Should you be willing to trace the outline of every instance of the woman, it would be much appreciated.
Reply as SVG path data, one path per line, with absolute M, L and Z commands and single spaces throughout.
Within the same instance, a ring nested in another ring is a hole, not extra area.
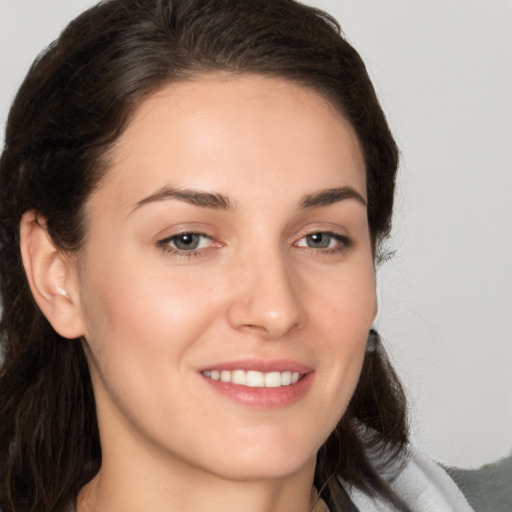
M 346 510 L 428 510 L 441 504 L 431 497 L 446 494 L 446 510 L 471 510 L 445 474 L 408 452 L 405 398 L 371 324 L 376 313 L 374 263 L 379 259 L 379 246 L 389 232 L 398 152 L 360 57 L 341 36 L 336 22 L 324 13 L 288 0 L 227 1 L 223 0 L 109 0 L 80 15 L 32 67 L 11 108 L 1 163 L 1 221 L 2 329 L 0 506 L 2 511 L 219 510 L 275 511 Z M 435 474 L 436 484 L 431 494 L 416 490 L 410 476 L 418 466 Z

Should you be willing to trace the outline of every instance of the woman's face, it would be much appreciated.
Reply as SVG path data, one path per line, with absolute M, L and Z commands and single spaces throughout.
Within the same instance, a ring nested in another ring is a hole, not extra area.
M 361 368 L 368 332 L 375 313 L 375 288 L 371 241 L 367 220 L 364 160 L 353 129 L 323 97 L 308 89 L 283 80 L 255 76 L 235 77 L 212 75 L 166 87 L 143 103 L 113 150 L 112 167 L 86 204 L 87 238 L 78 265 L 79 307 L 97 402 L 105 465 L 109 460 L 160 461 L 163 465 L 235 479 L 277 478 L 314 467 L 316 452 L 339 421 L 355 388 Z

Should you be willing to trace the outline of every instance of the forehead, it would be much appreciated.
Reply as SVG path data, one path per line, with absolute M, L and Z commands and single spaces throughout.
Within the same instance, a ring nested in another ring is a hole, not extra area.
M 364 160 L 358 139 L 352 127 L 326 97 L 311 89 L 282 79 L 250 75 L 244 76 L 207 75 L 187 81 L 170 84 L 149 97 L 139 106 L 127 128 L 116 144 L 111 155 L 112 164 L 107 181 L 118 196 L 119 201 L 127 206 L 160 187 L 167 186 L 213 189 L 230 195 L 239 193 L 278 189 L 293 194 L 308 194 L 311 189 L 350 185 L 366 198 Z

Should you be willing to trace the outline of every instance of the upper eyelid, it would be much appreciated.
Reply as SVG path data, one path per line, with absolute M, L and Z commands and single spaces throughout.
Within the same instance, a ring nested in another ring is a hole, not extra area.
M 179 230 L 167 236 L 159 237 L 157 241 L 162 241 L 169 240 L 176 237 L 189 234 L 193 234 L 206 237 L 212 239 L 214 238 L 214 236 L 204 231 L 191 229 L 182 229 L 184 230 Z M 331 229 L 316 228 L 308 230 L 300 234 L 296 239 L 300 239 L 310 235 L 320 233 L 341 237 L 349 237 L 343 233 L 339 233 Z
M 176 238 L 181 236 L 188 235 L 197 235 L 208 239 L 213 242 L 214 238 L 206 233 L 198 231 L 184 230 L 159 239 L 157 242 L 158 245 L 163 245 L 167 244 Z
M 204 233 L 198 231 L 184 230 L 185 231 L 178 232 L 161 239 L 156 242 L 156 246 L 163 252 L 173 255 L 174 257 L 187 258 L 206 256 L 211 250 L 215 249 L 214 245 L 215 243 L 212 237 Z M 208 247 L 196 248 L 188 250 L 181 249 L 172 244 L 172 239 L 188 234 L 193 234 L 205 237 L 210 240 L 207 246 Z
M 206 232 L 205 230 L 185 229 L 181 229 L 166 236 L 161 236 L 157 237 L 157 243 L 162 243 L 170 240 L 176 237 L 184 235 L 192 234 L 202 236 L 214 240 L 215 236 Z M 299 235 L 295 235 L 294 239 L 299 240 L 307 236 L 313 235 L 318 233 L 327 234 L 332 236 L 346 239 L 350 238 L 347 234 L 338 232 L 332 229 L 312 228 L 302 233 Z
M 328 228 L 317 227 L 306 230 L 298 235 L 294 239 L 299 240 L 305 237 L 316 234 L 325 234 L 345 239 L 349 239 L 350 237 L 346 231 L 347 230 L 341 230 L 339 231 L 333 228 Z
M 216 237 L 203 229 L 196 229 L 184 228 L 173 231 L 169 234 L 161 235 L 156 236 L 156 242 L 159 243 L 163 242 L 168 241 L 176 237 L 182 236 L 184 235 L 193 234 L 206 237 L 212 239 Z
M 167 236 L 162 237 L 161 240 L 169 240 L 173 238 L 185 235 L 196 235 L 203 236 L 209 238 L 213 238 L 211 234 L 210 236 L 209 234 L 202 231 L 196 230 L 189 230 L 183 229 L 185 230 L 180 230 L 171 234 Z
M 337 239 L 342 243 L 352 244 L 353 240 L 344 227 L 340 226 L 332 226 L 307 225 L 301 229 L 296 231 L 289 243 L 294 245 L 300 240 L 308 236 L 320 233 L 329 235 Z M 157 245 L 164 246 L 169 244 L 173 238 L 188 234 L 193 234 L 208 238 L 211 243 L 217 242 L 220 245 L 230 245 L 219 239 L 213 232 L 213 229 L 205 229 L 204 226 L 181 226 L 177 230 L 163 236 L 158 236 L 155 241 Z
M 322 230 L 315 230 L 317 231 L 312 231 L 302 235 L 298 238 L 297 238 L 295 243 L 309 236 L 317 234 L 324 234 L 336 239 L 340 241 L 340 242 L 344 242 L 348 243 L 351 242 L 351 238 L 347 235 L 335 232 L 336 231 Z

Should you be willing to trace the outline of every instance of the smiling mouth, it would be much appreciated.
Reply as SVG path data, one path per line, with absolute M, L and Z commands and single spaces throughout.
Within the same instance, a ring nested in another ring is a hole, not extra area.
M 247 371 L 241 370 L 207 370 L 200 372 L 206 377 L 213 380 L 226 383 L 230 383 L 253 388 L 277 388 L 294 384 L 300 380 L 303 375 L 299 372 L 285 371 L 282 372 L 276 371 L 266 373 L 252 370 Z

